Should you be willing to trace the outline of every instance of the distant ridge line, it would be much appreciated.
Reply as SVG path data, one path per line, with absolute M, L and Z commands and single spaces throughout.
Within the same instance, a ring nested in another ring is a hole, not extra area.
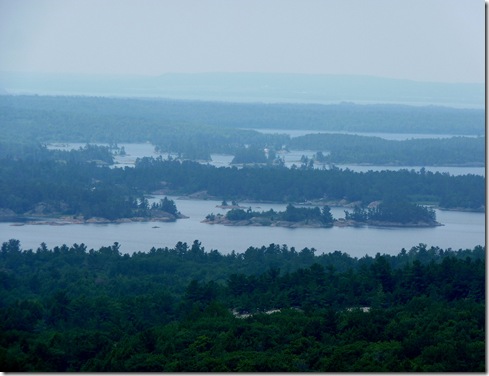
M 130 97 L 154 97 L 174 99 L 235 102 L 292 103 L 311 103 L 326 104 L 346 102 L 352 102 L 360 104 L 381 103 L 416 105 L 436 105 L 463 108 L 485 108 L 485 83 L 458 83 L 426 82 L 382 77 L 355 75 L 328 75 L 272 73 L 168 73 L 157 76 L 113 75 L 43 74 L 0 72 L 0 94 L 78 95 Z

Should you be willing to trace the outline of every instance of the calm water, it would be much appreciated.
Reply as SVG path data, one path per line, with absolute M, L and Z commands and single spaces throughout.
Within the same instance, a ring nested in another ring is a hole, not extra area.
M 171 223 L 146 222 L 148 223 L 71 225 L 61 226 L 33 225 L 13 226 L 8 223 L 0 223 L 0 243 L 12 238 L 19 239 L 24 249 L 35 249 L 44 241 L 50 248 L 64 244 L 84 243 L 90 248 L 97 248 L 119 242 L 124 253 L 139 251 L 147 252 L 153 247 L 173 247 L 179 241 L 190 243 L 197 239 L 201 241 L 206 250 L 216 249 L 225 254 L 232 251 L 243 252 L 250 246 L 267 246 L 272 243 L 285 244 L 300 250 L 306 247 L 314 248 L 320 253 L 326 253 L 338 250 L 360 258 L 366 254 L 374 255 L 378 252 L 392 254 L 396 254 L 403 248 L 408 249 L 421 243 L 451 249 L 468 248 L 485 244 L 485 213 L 473 213 L 436 211 L 438 221 L 446 225 L 434 228 L 347 228 L 313 229 L 309 228 L 293 229 L 274 227 L 233 227 L 200 223 L 208 213 L 224 213 L 225 211 L 216 207 L 221 201 L 203 200 L 189 200 L 173 197 L 179 210 L 190 218 Z M 119 167 L 132 166 L 138 157 L 149 156 L 158 156 L 151 144 L 118 144 L 124 147 L 128 155 L 116 158 Z M 454 175 L 473 173 L 485 176 L 485 169 L 476 167 L 425 167 L 429 171 L 449 172 Z M 314 151 L 295 151 L 284 155 L 287 167 L 295 164 L 300 165 L 301 155 L 312 156 Z M 251 206 L 253 210 L 267 210 L 271 208 L 278 211 L 284 210 L 286 205 L 274 204 L 240 203 L 244 206 Z M 341 165 L 340 168 L 349 168 L 356 171 L 400 169 L 396 167 Z M 218 155 L 214 154 L 212 164 L 218 166 L 228 166 L 233 157 L 229 155 Z M 70 149 L 84 146 L 84 144 L 58 144 L 50 147 Z M 335 218 L 344 218 L 344 208 L 332 208 L 332 213 Z M 402 167 L 419 171 L 420 166 Z M 162 198 L 155 196 L 154 201 Z M 168 154 L 161 154 L 165 159 Z
M 483 213 L 473 213 L 436 211 L 438 221 L 446 225 L 441 227 L 417 229 L 413 228 L 341 228 L 335 227 L 327 229 L 313 228 L 290 229 L 275 227 L 235 227 L 200 223 L 208 213 L 222 213 L 226 211 L 216 207 L 221 201 L 203 200 L 189 200 L 172 197 L 175 201 L 178 209 L 190 218 L 171 223 L 145 222 L 147 223 L 70 225 L 60 226 L 38 225 L 13 226 L 8 223 L 0 223 L 0 243 L 12 238 L 20 240 L 23 249 L 36 249 L 43 241 L 50 248 L 64 244 L 84 243 L 90 248 L 97 249 L 102 246 L 112 245 L 116 241 L 121 244 L 121 253 L 131 253 L 138 251 L 147 252 L 153 247 L 173 247 L 179 241 L 186 242 L 190 245 L 196 239 L 201 241 L 206 250 L 217 249 L 224 255 L 234 250 L 240 253 L 245 251 L 249 246 L 267 246 L 272 243 L 285 244 L 300 250 L 306 247 L 314 248 L 320 253 L 326 253 L 338 250 L 359 258 L 367 254 L 372 256 L 378 253 L 396 254 L 403 248 L 409 249 L 421 243 L 446 249 L 472 248 L 477 245 L 485 245 L 485 217 Z M 254 210 L 284 210 L 286 205 L 247 203 L 241 202 L 242 206 L 250 207 Z M 337 218 L 344 217 L 344 208 L 332 208 L 332 215 Z M 163 197 L 156 196 L 151 200 L 158 200 Z

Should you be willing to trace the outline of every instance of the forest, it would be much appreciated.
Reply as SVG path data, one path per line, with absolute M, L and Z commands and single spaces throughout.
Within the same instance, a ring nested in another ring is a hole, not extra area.
M 342 134 L 308 134 L 308 135 L 292 138 L 288 146 L 292 150 L 307 150 L 328 151 L 329 153 L 316 161 L 320 163 L 365 164 L 410 166 L 434 166 L 438 165 L 451 166 L 484 166 L 485 160 L 485 137 L 457 137 L 434 139 L 411 139 L 400 141 L 383 139 L 379 137 L 371 137 Z
M 328 206 L 310 208 L 304 207 L 296 207 L 291 204 L 288 204 L 285 211 L 281 212 L 277 212 L 272 209 L 260 212 L 254 211 L 249 208 L 246 211 L 240 208 L 233 208 L 224 215 L 219 214 L 215 215 L 212 213 L 206 216 L 206 220 L 204 222 L 213 224 L 218 223 L 236 225 L 252 225 L 269 226 L 273 225 L 289 227 L 302 227 L 306 226 L 317 227 L 333 227 L 334 219 Z
M 260 212 L 254 211 L 249 207 L 246 211 L 240 208 L 233 208 L 224 215 L 220 214 L 216 215 L 212 213 L 206 216 L 205 223 L 244 226 L 271 226 L 294 227 L 330 227 L 334 225 L 345 226 L 357 226 L 365 224 L 383 226 L 399 226 L 432 227 L 440 225 L 436 220 L 436 214 L 434 209 L 406 201 L 390 198 L 371 207 L 364 208 L 359 206 L 355 206 L 353 212 L 345 211 L 345 218 L 334 218 L 330 211 L 330 207 L 326 205 L 322 207 L 297 207 L 289 203 L 284 212 L 278 212 L 272 209 Z
M 359 163 L 424 166 L 433 165 L 465 165 L 480 166 L 484 164 L 484 110 L 427 106 L 375 105 L 358 105 L 350 103 L 331 105 L 239 103 L 118 98 L 42 96 L 13 96 L 1 95 L 0 100 L 0 123 L 2 127 L 0 142 L 36 142 L 40 143 L 59 142 L 104 143 L 112 144 L 125 142 L 138 143 L 151 142 L 159 152 L 171 152 L 182 158 L 194 160 L 210 160 L 212 153 L 232 154 L 239 160 L 245 148 L 251 146 L 256 149 L 268 149 L 273 151 L 307 149 L 317 152 L 328 152 L 327 163 Z M 481 137 L 452 137 L 448 139 L 431 138 L 420 140 L 394 141 L 365 136 L 338 134 L 313 134 L 318 131 L 327 132 L 357 132 L 418 133 L 438 135 L 460 135 Z M 310 130 L 312 134 L 299 137 L 291 137 L 279 131 L 287 129 Z M 264 162 L 264 156 L 255 154 L 255 162 Z M 276 129 L 278 133 L 261 133 L 263 129 Z
M 308 372 L 485 372 L 485 248 L 452 250 L 420 245 L 393 256 L 378 254 L 355 259 L 340 251 L 315 256 L 315 249 L 298 250 L 275 244 L 258 248 L 250 247 L 244 253 L 223 255 L 217 250 L 206 251 L 197 239 L 190 245 L 180 242 L 173 248 L 153 248 L 147 252 L 120 254 L 118 243 L 95 250 L 79 244 L 48 249 L 44 243 L 34 250 L 22 248 L 18 240 L 12 239 L 0 246 L 0 363 L 4 371 L 39 372 L 99 372 L 103 371 L 172 372 Z
M 92 250 L 81 244 L 23 249 L 19 240 L 5 237 L 0 249 L 0 367 L 7 372 L 441 372 L 486 372 L 485 246 L 454 250 L 423 244 L 398 251 L 397 255 L 379 254 L 358 258 L 339 251 L 320 254 L 313 248 L 296 249 L 285 244 L 251 247 L 242 253 L 206 250 L 198 239 L 189 244 L 180 241 L 172 248 L 152 248 L 144 252 L 122 253 L 118 242 Z M 66 218 L 78 223 L 147 220 L 176 221 L 185 216 L 169 197 L 178 195 L 223 200 L 228 221 L 257 221 L 266 226 L 278 221 L 330 227 L 340 220 L 332 217 L 330 206 L 349 206 L 343 223 L 362 225 L 388 222 L 408 226 L 424 223 L 437 226 L 435 209 L 485 212 L 485 176 L 463 175 L 408 169 L 359 172 L 335 167 L 336 163 L 410 166 L 480 166 L 485 164 L 484 111 L 433 106 L 361 105 L 346 103 L 332 105 L 231 103 L 148 99 L 0 95 L 0 221 L 13 222 L 44 218 Z M 158 152 L 171 152 L 171 157 L 138 158 L 133 168 L 114 165 L 114 157 L 125 152 L 117 143 L 151 143 Z M 333 132 L 392 133 L 420 133 L 453 137 L 398 141 Z M 284 212 L 256 212 L 234 204 L 240 201 L 288 204 Z M 314 158 L 303 157 L 299 166 L 285 167 L 280 155 L 289 150 L 315 151 Z M 210 166 L 211 153 L 233 154 L 232 168 Z M 87 144 L 74 151 L 49 150 L 48 143 L 77 142 Z M 279 132 L 290 128 L 330 133 L 292 137 Z M 150 204 L 153 194 L 165 198 Z
M 338 131 L 445 134 L 466 135 L 484 135 L 484 109 L 461 109 L 438 106 L 415 106 L 382 104 L 366 105 L 347 103 L 326 105 L 316 104 L 300 104 L 282 103 L 278 104 L 215 102 L 141 98 L 137 99 L 76 96 L 35 96 L 23 95 L 14 96 L 2 95 L 0 99 L 2 121 L 8 124 L 16 122 L 24 129 L 28 129 L 26 122 L 44 123 L 49 138 L 55 130 L 71 136 L 69 130 L 76 129 L 82 132 L 82 125 L 89 125 L 96 120 L 105 120 L 105 127 L 96 127 L 96 123 L 84 132 L 77 135 L 86 137 L 91 134 L 102 142 L 98 134 L 112 135 L 112 137 L 139 137 L 133 141 L 146 141 L 150 135 L 156 131 L 155 125 L 165 126 L 171 124 L 202 124 L 227 128 L 276 129 L 302 129 Z M 116 122 L 127 132 L 109 132 Z M 79 139 L 80 143 L 91 141 L 86 139 Z M 60 125 L 65 122 L 64 131 Z M 59 141 L 65 138 L 55 137 Z
M 406 200 L 394 200 L 391 197 L 371 207 L 363 208 L 359 206 L 355 206 L 353 212 L 345 211 L 345 221 L 353 221 L 354 224 L 360 224 L 364 223 L 369 224 L 379 224 L 384 223 L 420 225 L 433 226 L 440 225 L 436 220 L 436 213 L 432 208 L 419 205 L 410 202 Z
M 320 201 L 322 206 L 338 203 L 343 200 L 364 207 L 375 201 L 427 203 L 443 208 L 483 211 L 485 206 L 485 181 L 482 176 L 472 175 L 453 176 L 446 174 L 409 170 L 357 173 L 336 168 L 325 170 L 298 168 L 289 169 L 282 166 L 254 167 L 216 167 L 189 161 L 143 158 L 138 160 L 135 167 L 111 168 L 99 160 L 111 158 L 108 148 L 88 146 L 75 151 L 46 151 L 42 149 L 28 149 L 23 158 L 7 153 L 0 165 L 0 205 L 3 217 L 43 215 L 56 215 L 77 216 L 86 219 L 97 217 L 109 220 L 140 217 L 154 218 L 158 211 L 149 211 L 146 196 L 155 192 L 166 194 L 186 195 L 203 191 L 207 196 L 222 199 L 265 201 L 284 203 L 305 203 L 311 201 Z M 415 213 L 401 208 L 398 213 Z

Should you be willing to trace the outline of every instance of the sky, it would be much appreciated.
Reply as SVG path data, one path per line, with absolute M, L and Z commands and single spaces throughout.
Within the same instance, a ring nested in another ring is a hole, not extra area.
M 139 75 L 158 75 L 168 73 L 245 72 L 366 75 L 434 82 L 470 82 L 483 83 L 485 78 L 485 4 L 482 0 L 187 0 L 0 0 L 0 71 L 16 72 Z

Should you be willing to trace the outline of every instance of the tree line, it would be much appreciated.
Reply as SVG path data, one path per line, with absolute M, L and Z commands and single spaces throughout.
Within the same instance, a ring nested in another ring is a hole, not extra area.
M 246 221 L 251 224 L 251 220 L 262 225 L 270 225 L 278 221 L 282 221 L 296 223 L 302 222 L 311 224 L 316 223 L 323 227 L 332 227 L 334 219 L 328 206 L 324 206 L 321 210 L 317 206 L 313 208 L 301 207 L 297 207 L 291 204 L 288 204 L 285 211 L 281 212 L 277 212 L 272 209 L 260 212 L 254 211 L 249 208 L 246 211 L 240 208 L 234 208 L 227 212 L 224 217 L 230 221 Z M 210 214 L 205 218 L 211 223 L 216 220 L 216 216 L 214 214 Z
M 148 252 L 120 254 L 118 243 L 95 250 L 80 244 L 57 246 L 50 249 L 43 243 L 35 250 L 23 250 L 18 240 L 12 239 L 2 244 L 0 252 L 0 364 L 5 371 L 42 372 L 78 371 L 143 372 L 219 372 L 255 371 L 322 372 L 485 372 L 485 248 L 481 246 L 458 251 L 420 245 L 393 255 L 380 255 L 353 258 L 342 252 L 314 255 L 315 250 L 306 248 L 300 251 L 275 244 L 224 255 L 215 250 L 206 251 L 197 239 L 190 245 L 179 242 L 172 248 L 153 248 Z
M 116 121 L 124 121 L 121 125 L 140 141 L 148 133 L 137 134 L 143 130 L 148 131 L 156 125 L 164 126 L 169 124 L 190 125 L 202 124 L 233 129 L 299 129 L 333 131 L 441 134 L 468 135 L 484 135 L 484 109 L 455 108 L 440 106 L 418 106 L 381 104 L 363 105 L 351 103 L 331 104 L 253 103 L 244 103 L 138 98 L 111 98 L 79 96 L 2 95 L 0 99 L 2 119 L 8 125 L 15 123 L 27 130 L 28 123 L 35 125 L 43 123 L 46 131 L 64 131 L 61 122 L 65 122 L 65 133 L 70 127 L 82 131 L 81 126 L 89 126 L 91 121 L 104 119 L 108 128 L 105 134 L 111 134 L 115 137 L 124 137 L 123 133 L 117 134 L 110 131 Z M 102 132 L 104 127 L 91 126 L 90 130 Z
M 345 226 L 350 221 L 354 225 L 366 224 L 389 225 L 434 226 L 439 224 L 436 220 L 436 212 L 431 208 L 412 203 L 406 200 L 394 200 L 390 198 L 385 201 L 375 203 L 375 206 L 364 208 L 359 206 L 355 206 L 353 212 L 345 210 L 345 218 L 346 222 L 333 217 L 330 211 L 330 206 L 324 205 L 321 210 L 318 206 L 312 207 L 297 207 L 289 203 L 284 212 L 277 212 L 272 209 L 260 212 L 254 211 L 249 208 L 246 211 L 240 208 L 233 208 L 224 215 L 217 214 L 217 216 L 212 213 L 206 216 L 207 222 L 212 223 L 235 223 L 239 222 L 246 226 L 251 224 L 268 226 L 282 222 L 314 226 L 327 227 L 332 227 L 335 223 L 343 223 Z M 223 222 L 222 219 L 228 220 L 228 222 Z
M 355 206 L 353 212 L 345 211 L 345 218 L 347 221 L 351 220 L 357 223 L 383 223 L 418 224 L 425 224 L 436 225 L 436 213 L 432 208 L 419 205 L 410 202 L 406 200 L 400 200 L 389 198 L 371 207 L 364 208 L 366 207 Z
M 396 142 L 370 137 L 332 134 L 328 135 L 309 134 L 303 137 L 292 138 L 284 134 L 267 134 L 256 131 L 262 129 L 301 129 L 334 132 L 361 132 L 424 133 L 484 136 L 484 111 L 435 107 L 342 104 L 336 105 L 262 104 L 247 104 L 147 99 L 127 99 L 84 97 L 29 96 L 0 96 L 0 121 L 2 128 L 0 139 L 6 142 L 72 142 L 93 143 L 150 142 L 155 145 L 158 151 L 173 153 L 183 158 L 195 160 L 210 160 L 212 153 L 223 153 L 235 155 L 239 160 L 244 148 L 251 145 L 255 148 L 279 151 L 284 147 L 294 149 L 310 149 L 322 152 L 331 152 L 327 160 L 334 163 L 363 163 L 409 165 L 428 165 L 473 164 L 480 165 L 484 163 L 484 138 L 452 138 L 448 140 L 431 139 Z
M 239 200 L 250 199 L 255 201 L 292 202 L 303 202 L 311 200 L 346 200 L 350 202 L 358 201 L 365 205 L 391 196 L 416 202 L 422 201 L 435 203 L 444 208 L 463 208 L 482 211 L 485 204 L 485 180 L 483 176 L 471 175 L 452 176 L 446 173 L 435 173 L 423 170 L 417 171 L 411 170 L 354 172 L 347 169 L 332 168 L 327 170 L 294 168 L 290 169 L 274 166 L 235 168 L 217 167 L 186 161 L 172 161 L 150 158 L 142 158 L 137 161 L 135 169 L 126 171 L 138 187 L 145 187 L 148 191 L 167 188 L 182 194 L 203 191 L 214 197 Z
M 485 137 L 457 137 L 434 139 L 409 139 L 400 141 L 383 139 L 379 137 L 371 137 L 355 135 L 337 134 L 309 134 L 303 136 L 293 137 L 287 147 L 297 150 L 314 150 L 329 153 L 316 160 L 320 163 L 358 164 L 368 164 L 410 166 L 437 166 L 462 165 L 485 166 Z

